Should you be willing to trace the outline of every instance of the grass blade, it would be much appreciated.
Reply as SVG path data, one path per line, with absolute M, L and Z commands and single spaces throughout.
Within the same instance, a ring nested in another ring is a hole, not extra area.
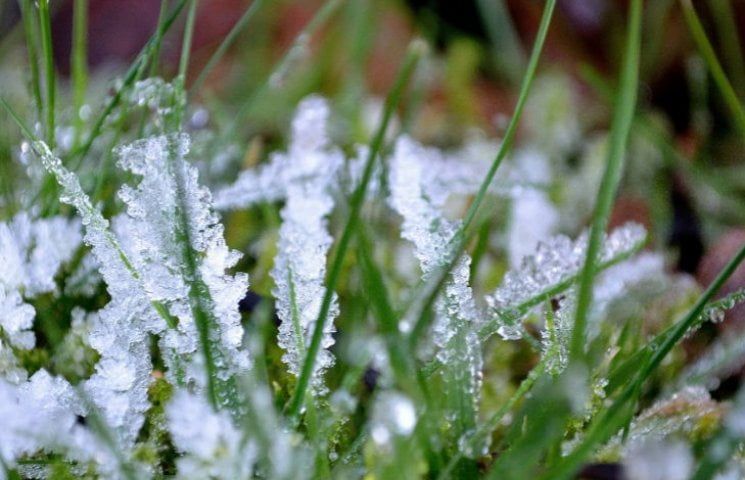
M 265 0 L 253 0 L 243 14 L 223 40 L 219 46 L 211 56 L 207 63 L 203 68 L 199 75 L 189 89 L 189 94 L 193 95 L 200 91 L 205 81 L 208 77 L 212 70 L 222 58 L 241 32 L 253 17 L 263 6 Z
M 37 43 L 38 33 L 37 28 L 38 24 L 36 11 L 30 0 L 21 0 L 19 3 L 22 15 L 27 52 L 31 78 L 31 88 L 37 113 L 39 120 L 43 115 L 43 103 L 41 91 L 41 85 L 38 60 L 38 47 Z
M 44 107 L 45 115 L 45 124 L 46 142 L 53 151 L 56 143 L 55 132 L 55 117 L 56 75 L 55 75 L 51 33 L 51 23 L 49 7 L 49 0 L 39 0 L 38 4 L 40 32 L 42 45 L 42 52 L 44 68 L 45 86 L 45 103 Z
M 465 216 L 462 227 L 459 231 L 461 235 L 468 230 L 475 218 L 478 210 L 492 182 L 499 167 L 511 148 L 535 75 L 539 58 L 543 49 L 555 6 L 557 0 L 547 0 L 543 12 L 537 35 L 524 77 L 521 86 L 516 106 L 497 154 Z
M 71 67 L 72 75 L 73 103 L 73 124 L 74 128 L 73 149 L 77 148 L 81 138 L 84 121 L 80 113 L 85 102 L 85 98 L 88 79 L 87 62 L 87 22 L 88 0 L 75 0 L 73 10 L 73 37 Z
M 745 134 L 745 110 L 740 102 L 734 89 L 730 83 L 724 71 L 708 38 L 693 5 L 690 0 L 680 0 L 685 20 L 695 43 L 707 66 L 715 82 L 732 117 L 734 123 L 741 135 Z
M 589 237 L 586 258 L 579 283 L 575 321 L 573 329 L 570 353 L 571 358 L 577 360 L 583 356 L 585 340 L 585 334 L 588 312 L 592 299 L 593 280 L 597 271 L 598 256 L 612 206 L 622 176 L 626 144 L 634 115 L 638 84 L 639 56 L 641 41 L 642 0 L 632 0 L 629 17 L 623 70 L 610 135 L 607 163 L 599 190 Z

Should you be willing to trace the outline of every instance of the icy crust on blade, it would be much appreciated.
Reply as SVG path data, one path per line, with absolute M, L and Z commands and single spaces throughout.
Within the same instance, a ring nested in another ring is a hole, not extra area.
M 283 359 L 292 375 L 299 375 L 305 358 L 305 351 L 310 343 L 326 289 L 324 284 L 328 251 L 333 240 L 328 231 L 327 218 L 335 204 L 331 191 L 343 160 L 341 152 L 331 147 L 326 130 L 330 107 L 322 98 L 313 96 L 304 100 L 299 106 L 292 124 L 292 137 L 283 173 L 286 202 L 280 213 L 282 222 L 279 232 L 278 249 L 271 275 L 275 283 L 273 294 L 277 301 L 278 316 L 282 322 L 279 328 L 278 343 L 285 351 Z M 335 330 L 333 320 L 338 314 L 337 300 L 334 295 L 323 334 L 321 348 L 315 361 L 311 384 L 318 394 L 324 392 L 322 373 L 333 364 L 334 359 L 328 349 L 334 342 L 332 335 Z
M 253 468 L 257 455 L 257 447 L 251 439 L 247 439 L 241 431 L 234 426 L 227 412 L 216 413 L 203 397 L 183 390 L 178 390 L 166 409 L 168 428 L 175 447 L 182 454 L 177 460 L 178 478 L 188 479 L 201 478 L 252 478 Z
M 117 149 L 120 167 L 141 177 L 136 187 L 125 185 L 120 191 L 120 196 L 127 206 L 127 216 L 120 219 L 122 226 L 116 230 L 124 236 L 124 243 L 136 270 L 142 275 L 144 287 L 150 299 L 162 302 L 178 320 L 177 329 L 170 329 L 164 334 L 163 345 L 181 356 L 190 356 L 197 350 L 198 339 L 195 308 L 204 309 L 209 318 L 209 340 L 217 350 L 215 362 L 220 381 L 249 368 L 250 362 L 247 350 L 242 348 L 243 331 L 237 304 L 248 289 L 248 276 L 243 273 L 229 275 L 225 272 L 241 258 L 239 253 L 228 248 L 224 239 L 224 229 L 212 207 L 212 199 L 209 190 L 199 185 L 197 169 L 184 160 L 189 150 L 189 138 L 185 133 L 144 139 Z M 202 385 L 205 375 L 193 373 L 189 379 Z M 197 367 L 192 361 L 190 367 Z
M 447 191 L 434 190 L 426 173 L 438 151 L 424 147 L 407 137 L 402 137 L 397 142 L 391 159 L 389 184 L 391 192 L 390 206 L 403 217 L 402 236 L 414 244 L 416 256 L 419 260 L 424 278 L 449 261 L 452 254 L 450 242 L 458 230 L 459 223 L 448 220 L 439 209 L 447 198 Z M 451 271 L 441 294 L 435 302 L 435 319 L 432 329 L 433 341 L 438 348 L 437 357 L 440 363 L 456 365 L 460 375 L 466 375 L 474 402 L 478 402 L 482 363 L 480 343 L 476 331 L 480 322 L 472 291 L 469 285 L 470 257 L 464 254 Z
M 40 370 L 27 381 L 17 385 L 0 380 L 0 416 L 2 423 L 0 430 L 0 455 L 4 464 L 10 467 L 16 467 L 18 459 L 41 452 L 64 454 L 67 459 L 85 464 L 91 462 L 98 463 L 98 472 L 108 478 L 120 478 L 116 473 L 116 462 L 109 452 L 103 448 L 100 441 L 85 427 L 78 422 L 78 417 L 87 414 L 70 384 L 62 378 L 50 376 L 45 370 Z
M 497 331 L 504 339 L 518 339 L 522 337 L 521 318 L 526 312 L 522 311 L 524 303 L 543 296 L 553 288 L 577 275 L 583 268 L 587 245 L 587 232 L 574 241 L 563 235 L 555 236 L 545 242 L 539 243 L 534 254 L 523 259 L 519 268 L 509 271 L 505 276 L 500 286 L 490 295 L 485 298 L 492 313 L 500 323 Z M 607 262 L 634 251 L 645 241 L 646 231 L 642 226 L 634 223 L 629 223 L 616 229 L 604 239 L 599 262 Z

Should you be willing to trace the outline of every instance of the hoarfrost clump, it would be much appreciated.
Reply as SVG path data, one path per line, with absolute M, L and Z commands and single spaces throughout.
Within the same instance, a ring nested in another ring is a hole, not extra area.
M 13 221 L 0 223 L 0 312 L 0 371 L 8 381 L 17 384 L 26 379 L 26 371 L 17 364 L 12 348 L 27 350 L 35 346 L 35 337 L 31 329 L 35 314 L 34 307 L 24 302 L 24 297 L 31 298 L 43 293 L 54 292 L 57 287 L 54 277 L 62 264 L 69 261 L 81 243 L 80 223 L 60 217 L 54 217 L 46 219 L 33 219 L 24 212 L 14 216 Z
M 344 163 L 343 153 L 331 145 L 327 129 L 330 112 L 327 102 L 319 96 L 310 96 L 300 103 L 293 119 L 289 146 L 287 152 L 273 154 L 269 162 L 255 169 L 244 171 L 235 183 L 217 193 L 215 204 L 220 209 L 244 208 L 259 202 L 286 200 L 280 214 L 282 221 L 279 233 L 278 251 L 271 274 L 275 284 L 274 295 L 277 300 L 278 315 L 281 320 L 278 342 L 285 351 L 283 358 L 291 374 L 299 375 L 325 291 L 326 256 L 332 242 L 327 225 L 327 218 L 334 206 L 334 191 L 338 189 L 339 174 Z M 333 319 L 339 312 L 334 298 L 329 312 L 320 351 L 314 365 L 312 384 L 317 393 L 323 393 L 321 373 L 333 364 L 333 358 L 328 349 L 333 343 Z
M 31 456 L 42 452 L 63 454 L 71 460 L 83 463 L 94 462 L 98 464 L 99 472 L 109 478 L 120 478 L 117 473 L 118 467 L 114 457 L 89 430 L 78 422 L 78 418 L 87 413 L 73 387 L 64 379 L 53 376 L 41 369 L 26 382 L 14 386 L 0 379 L 0 416 L 3 420 L 3 427 L 0 431 L 0 459 L 5 466 L 17 466 L 16 460 L 25 456 Z

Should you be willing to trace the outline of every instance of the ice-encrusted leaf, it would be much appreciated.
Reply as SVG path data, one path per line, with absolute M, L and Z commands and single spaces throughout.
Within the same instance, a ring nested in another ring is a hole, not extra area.
M 519 339 L 522 335 L 521 319 L 533 306 L 556 295 L 570 286 L 575 280 L 583 265 L 587 243 L 587 236 L 585 232 L 575 242 L 562 235 L 553 237 L 548 241 L 539 243 L 534 254 L 523 258 L 521 265 L 518 269 L 511 270 L 505 275 L 501 285 L 491 295 L 487 295 L 487 302 L 494 320 L 480 333 L 482 337 L 489 336 L 494 330 L 506 339 Z M 604 239 L 603 246 L 599 262 L 601 268 L 628 257 L 642 245 L 646 238 L 646 232 L 641 225 L 629 223 L 616 229 Z
M 275 284 L 273 292 L 277 302 L 278 316 L 282 322 L 279 328 L 278 344 L 285 350 L 283 359 L 292 375 L 299 375 L 305 358 L 305 351 L 310 342 L 326 288 L 324 284 L 325 278 L 327 254 L 333 240 L 328 231 L 327 218 L 333 208 L 334 203 L 331 189 L 344 159 L 341 152 L 330 147 L 326 130 L 329 108 L 325 100 L 314 96 L 304 100 L 299 106 L 292 125 L 292 136 L 283 173 L 286 202 L 280 213 L 283 222 L 279 231 L 278 251 L 271 274 Z M 333 357 L 328 349 L 334 342 L 332 335 L 334 331 L 333 319 L 339 314 L 335 297 L 329 312 L 320 351 L 315 361 L 311 384 L 318 394 L 324 392 L 322 373 L 333 364 Z
M 243 335 L 238 304 L 248 288 L 248 276 L 242 273 L 230 275 L 225 271 L 235 265 L 240 255 L 226 246 L 222 225 L 212 209 L 210 191 L 199 185 L 197 170 L 185 160 L 189 147 L 189 138 L 185 133 L 147 138 L 118 148 L 119 165 L 141 178 L 136 187 L 123 186 L 119 194 L 127 206 L 127 215 L 118 219 L 122 224 L 116 229 L 124 238 L 124 244 L 136 269 L 141 275 L 144 288 L 149 298 L 161 302 L 178 321 L 176 327 L 165 332 L 161 342 L 162 348 L 175 352 L 186 363 L 187 379 L 207 389 L 217 405 L 227 405 L 235 402 L 235 389 L 229 385 L 234 375 L 246 371 L 250 364 L 248 353 L 242 346 Z M 197 349 L 201 349 L 201 358 L 196 358 Z
M 458 222 L 448 220 L 440 209 L 448 195 L 446 187 L 441 185 L 442 191 L 433 187 L 425 173 L 437 159 L 438 151 L 421 146 L 409 138 L 403 137 L 397 141 L 390 163 L 389 185 L 391 190 L 390 205 L 403 217 L 402 236 L 413 243 L 425 279 L 439 267 L 446 264 L 452 256 L 451 240 L 459 228 Z M 451 385 L 451 392 L 460 399 L 450 398 L 450 408 L 456 409 L 460 403 L 462 430 L 472 428 L 480 395 L 482 362 L 481 347 L 477 333 L 479 317 L 469 282 L 470 257 L 464 254 L 450 272 L 443 289 L 435 303 L 435 318 L 432 328 L 432 339 L 437 349 L 436 356 L 445 369 L 445 377 Z

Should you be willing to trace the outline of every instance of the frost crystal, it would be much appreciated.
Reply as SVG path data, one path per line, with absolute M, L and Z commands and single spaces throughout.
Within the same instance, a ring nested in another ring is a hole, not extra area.
M 523 258 L 520 268 L 509 271 L 505 276 L 500 287 L 487 297 L 487 303 L 499 322 L 498 333 L 505 339 L 518 339 L 522 336 L 520 320 L 530 307 L 534 306 L 537 302 L 550 296 L 556 288 L 575 277 L 582 269 L 586 255 L 587 237 L 586 232 L 575 241 L 560 235 L 538 244 L 534 255 Z M 599 260 L 603 264 L 632 253 L 641 245 L 647 236 L 644 228 L 637 224 L 629 223 L 615 230 L 605 238 Z
M 333 240 L 328 231 L 327 218 L 333 207 L 332 186 L 343 159 L 340 152 L 330 147 L 326 131 L 329 109 L 325 101 L 318 97 L 310 97 L 300 104 L 292 124 L 292 140 L 284 161 L 284 170 L 286 202 L 280 213 L 283 221 L 279 231 L 278 251 L 271 274 L 276 286 L 273 293 L 277 301 L 278 315 L 282 322 L 279 328 L 278 344 L 286 351 L 283 358 L 291 374 L 298 375 L 305 359 L 305 350 L 310 342 L 326 288 L 324 284 L 327 252 Z M 333 363 L 333 358 L 328 349 L 334 342 L 332 335 L 334 328 L 332 321 L 339 312 L 335 297 L 328 315 L 320 350 L 314 365 L 312 384 L 319 392 L 323 391 L 321 373 Z

